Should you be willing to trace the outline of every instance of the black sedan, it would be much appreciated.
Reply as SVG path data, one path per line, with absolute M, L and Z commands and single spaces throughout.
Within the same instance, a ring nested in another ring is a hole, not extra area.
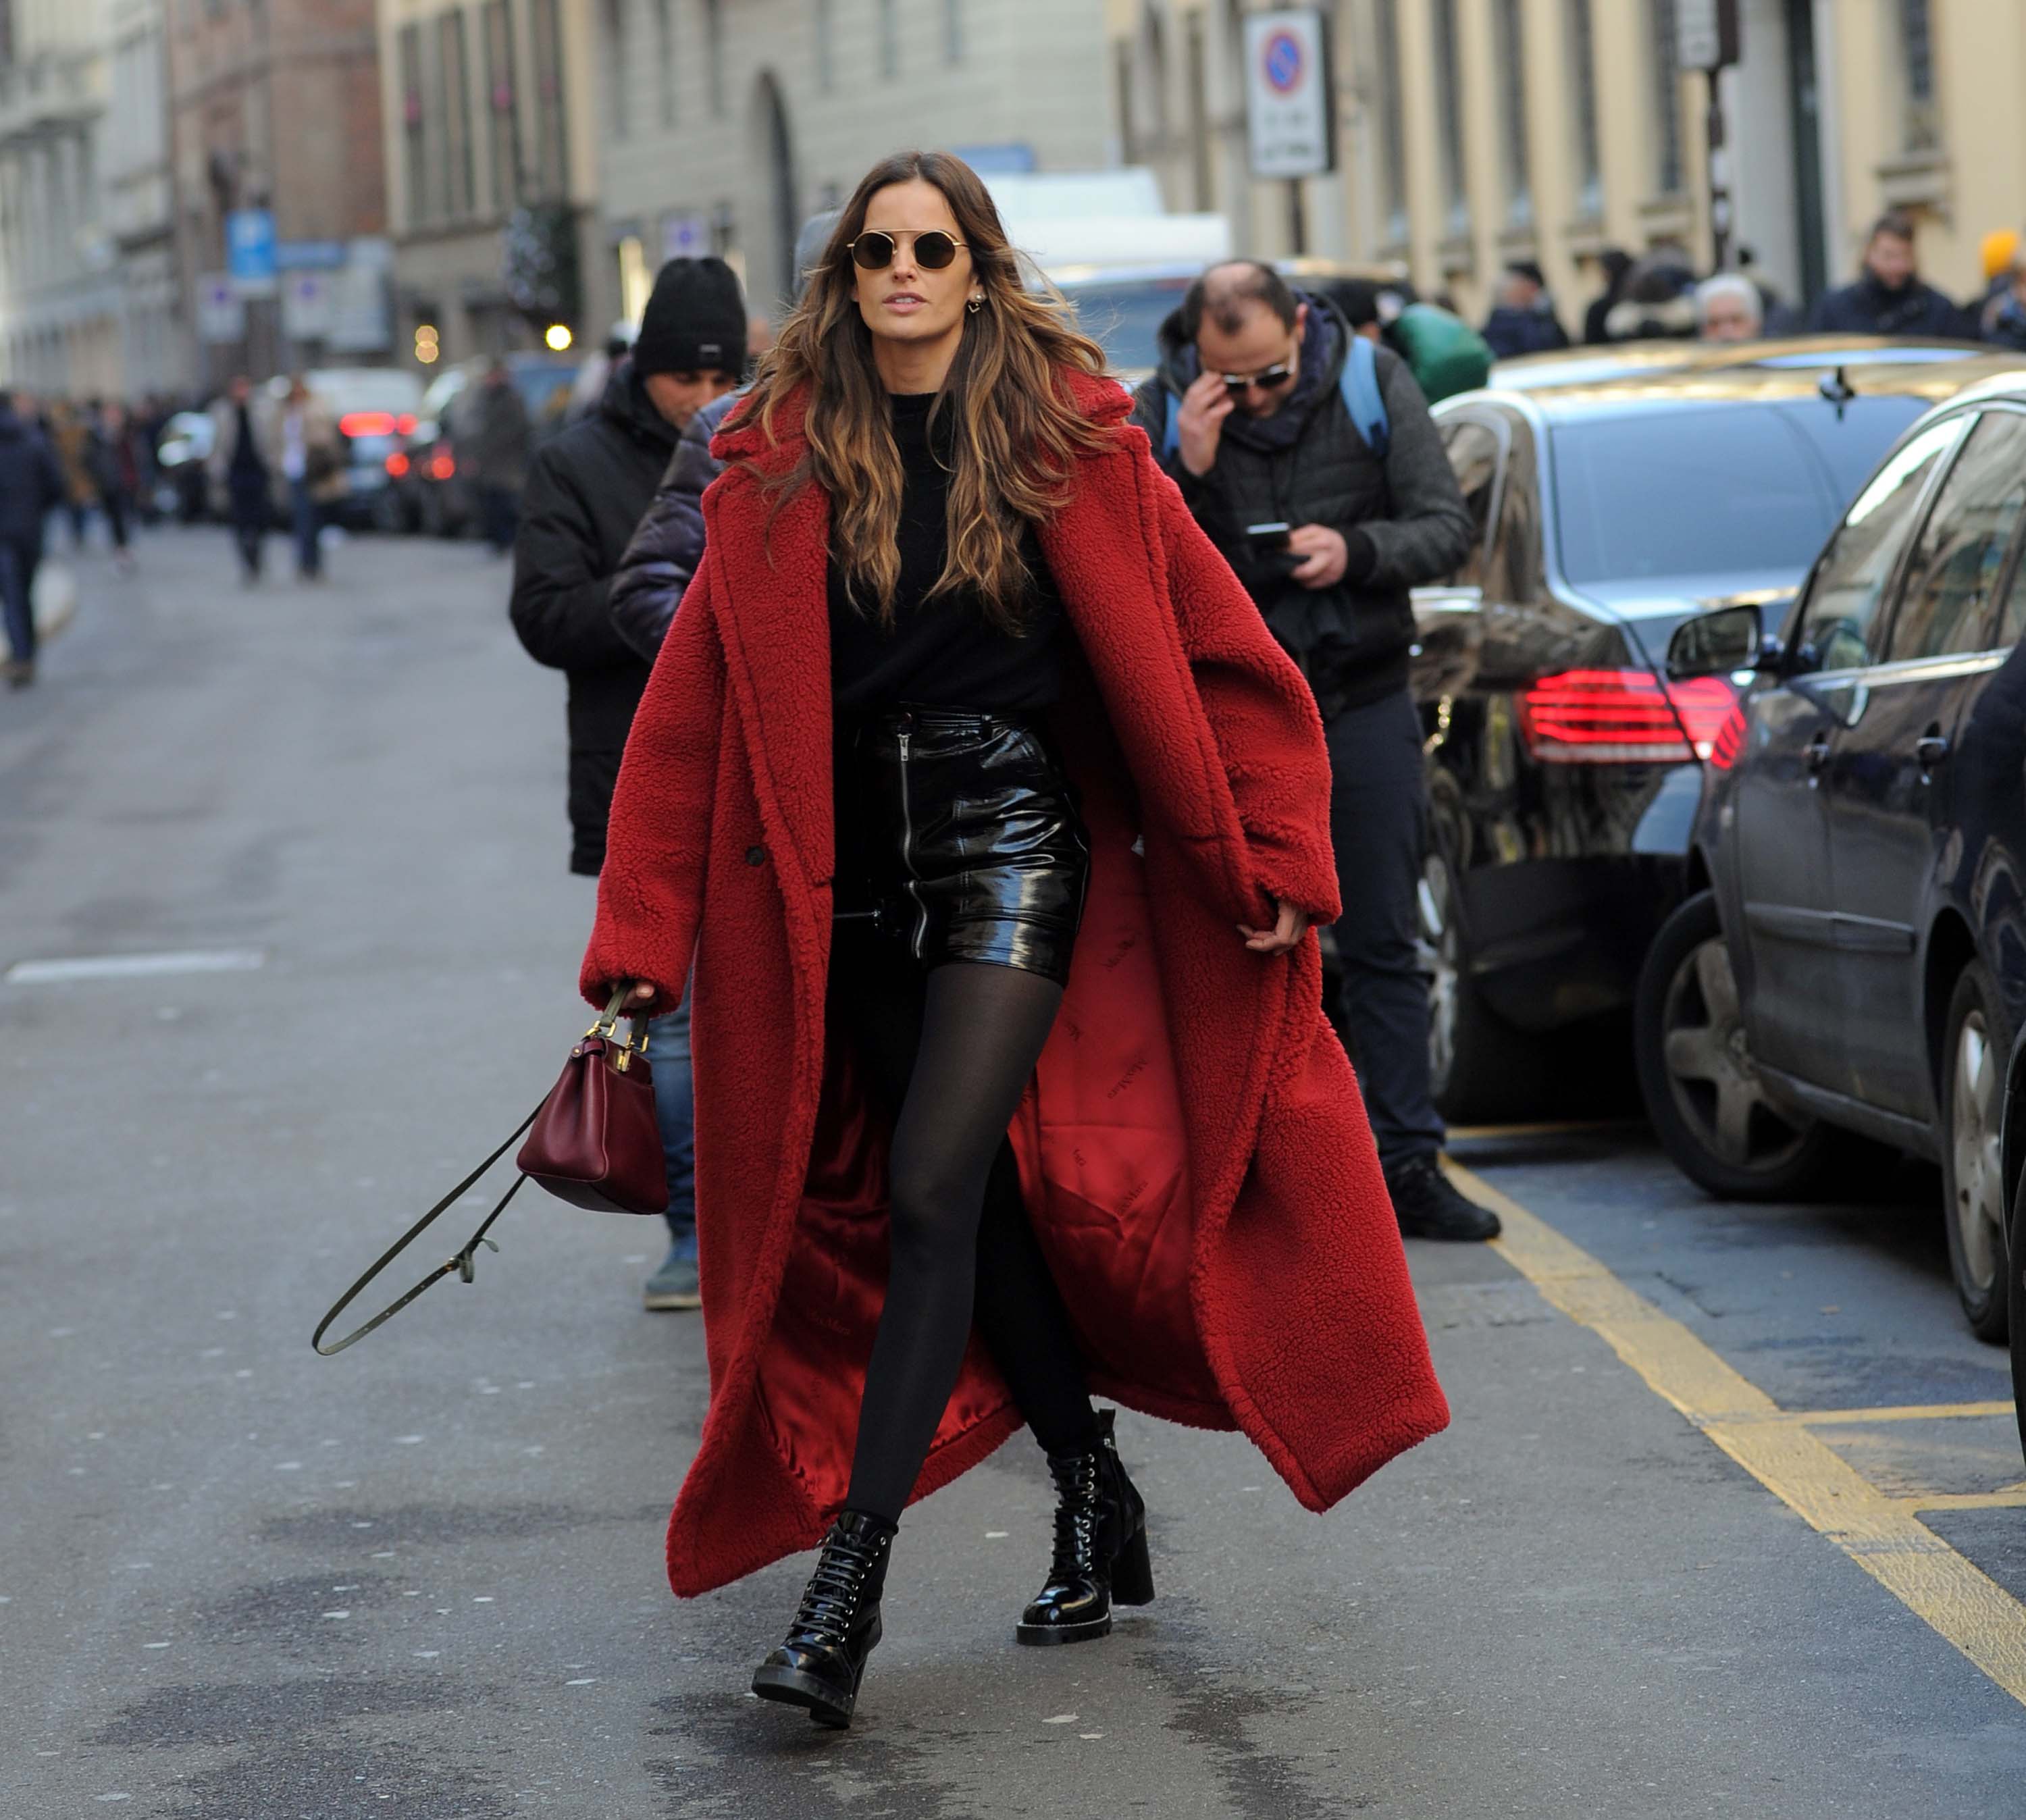
M 1774 617 L 1744 607 L 1682 628 L 1668 658 L 1676 687 L 1739 676 L 1746 687 L 1719 735 L 1726 761 L 1712 764 L 1697 822 L 1689 897 L 1656 941 L 1641 990 L 1637 1054 L 1649 1108 L 1663 1142 L 1685 1173 L 1715 1193 L 1782 1198 L 1803 1190 L 1839 1133 L 1857 1133 L 1941 1164 L 1953 1273 L 1966 1316 L 1980 1336 L 2001 1339 L 2008 1327 L 2002 1127 L 2006 1061 L 2026 1017 L 2026 374 L 2015 370 L 1925 415 L 1901 439 L 1841 518 L 1790 608 Z
M 1640 970 L 1652 938 L 1684 896 L 1703 765 L 1724 763 L 1737 692 L 1724 676 L 1664 683 L 1659 669 L 1671 634 L 1684 621 L 1728 604 L 1784 605 L 1843 509 L 1884 451 L 1920 412 L 2003 362 L 1914 357 L 1819 367 L 1756 363 L 1744 346 L 1731 367 L 1658 370 L 1633 378 L 1469 393 L 1442 403 L 1435 414 L 1481 535 L 1471 560 L 1441 586 L 1418 590 L 1414 686 L 1426 729 L 1433 826 L 1420 908 L 1436 981 L 1431 1041 L 1438 1103 L 1452 1119 L 1534 1111 L 1562 1070 L 1558 1033 L 1606 1038 L 1619 1053 Z

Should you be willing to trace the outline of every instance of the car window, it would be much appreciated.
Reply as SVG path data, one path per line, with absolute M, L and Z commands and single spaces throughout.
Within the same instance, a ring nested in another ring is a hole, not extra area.
M 1909 560 L 1885 654 L 1888 662 L 1956 654 L 1983 648 L 1992 594 L 2026 502 L 2026 414 L 1992 410 L 1979 417 L 1937 494 Z
M 1473 521 L 1474 536 L 1471 553 L 1462 566 L 1447 579 L 1453 584 L 1482 585 L 1485 569 L 1486 534 L 1502 451 L 1502 440 L 1490 426 L 1479 419 L 1452 417 L 1442 424 L 1446 451 Z
M 1838 669 L 1875 663 L 1879 612 L 1886 588 L 1929 474 L 1964 429 L 1964 418 L 1953 416 L 1931 426 L 1895 451 L 1849 508 L 1818 566 L 1795 641 L 1815 668 Z

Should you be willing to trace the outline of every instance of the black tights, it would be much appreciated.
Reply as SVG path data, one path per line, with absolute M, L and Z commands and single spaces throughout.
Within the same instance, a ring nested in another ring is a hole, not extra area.
M 988 963 L 946 963 L 924 974 L 893 941 L 841 923 L 832 957 L 828 1012 L 852 1037 L 873 1096 L 895 1114 L 890 1155 L 891 1258 L 886 1299 L 867 1375 L 847 1508 L 896 1522 L 912 1489 L 954 1383 L 974 1318 L 1024 1419 L 1049 1453 L 1078 1453 L 1093 1443 L 1096 1424 L 1069 1317 L 1028 1221 L 1006 1131 L 1050 1030 L 1063 991 L 1041 974 Z

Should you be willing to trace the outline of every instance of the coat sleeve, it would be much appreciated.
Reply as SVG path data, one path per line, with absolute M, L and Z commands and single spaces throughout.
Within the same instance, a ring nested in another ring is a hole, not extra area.
M 600 550 L 592 514 L 576 487 L 545 449 L 533 464 L 525 492 L 514 550 L 514 577 L 510 606 L 510 618 L 525 648 L 538 662 L 564 670 L 598 669 L 636 662 L 639 656 L 613 628 L 609 609 L 610 577 L 600 573 Z
M 661 1015 L 677 1008 L 685 989 L 701 920 L 726 695 L 726 667 L 711 594 L 712 568 L 707 564 L 661 649 L 632 722 L 611 807 L 595 922 L 580 971 L 580 988 L 587 1000 L 602 1008 L 620 984 L 646 980 L 657 988 L 651 1015 Z
M 1178 490 L 1149 474 L 1146 484 L 1157 499 L 1170 596 L 1186 654 L 1238 812 L 1257 884 L 1273 897 L 1298 908 L 1317 923 L 1336 921 L 1341 908 L 1329 830 L 1330 770 L 1321 719 L 1306 682 L 1269 631 L 1252 599 L 1194 519 Z
M 1405 360 L 1382 349 L 1380 361 L 1390 436 L 1385 466 L 1389 504 L 1385 518 L 1365 521 L 1358 526 L 1372 541 L 1376 566 L 1363 585 L 1412 588 L 1454 572 L 1468 558 L 1475 536 L 1475 528 L 1424 396 Z
M 702 555 L 705 535 L 701 503 L 702 493 L 722 468 L 709 451 L 709 429 L 700 414 L 681 437 L 650 507 L 629 541 L 610 586 L 610 610 L 613 628 L 632 649 L 650 661 L 656 656 Z

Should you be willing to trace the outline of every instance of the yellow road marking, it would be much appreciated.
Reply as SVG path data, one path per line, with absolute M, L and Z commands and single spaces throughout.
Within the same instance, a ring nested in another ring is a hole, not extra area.
M 1505 1229 L 1496 1247 L 1555 1308 L 1598 1334 L 1654 1391 L 1936 1630 L 2014 1699 L 2026 1705 L 2026 1608 L 1915 1517 L 1913 1504 L 1883 1494 L 1824 1442 L 1734 1369 L 1693 1333 L 1619 1281 L 1602 1263 L 1468 1169 L 1450 1162 L 1450 1173 L 1464 1192 L 1499 1214 Z M 1940 1497 L 1916 1501 L 1919 1509 L 1976 1508 Z
M 2013 1416 L 2016 1406 L 2009 1401 L 1985 1402 L 1919 1406 L 1897 1406 L 1878 1408 L 1791 1412 L 1781 1412 L 1781 1419 L 1813 1425 L 1829 1424 L 1863 1424 L 1905 1420 Z
M 1933 1494 L 1893 1500 L 1903 1507 L 1912 1510 L 1952 1511 L 2026 1507 L 2026 1486 L 2016 1485 L 1985 1493 Z

